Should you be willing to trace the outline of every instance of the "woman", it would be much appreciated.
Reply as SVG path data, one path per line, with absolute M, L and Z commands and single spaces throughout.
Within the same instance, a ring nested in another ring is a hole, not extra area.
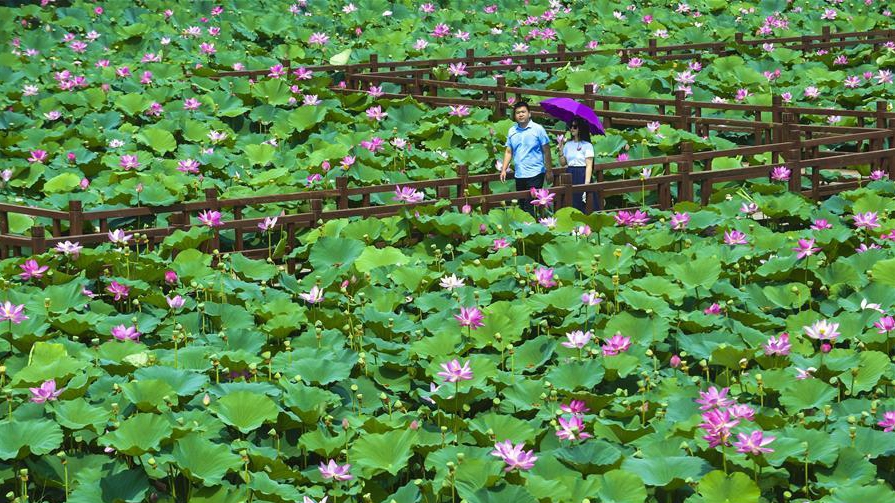
M 593 168 L 594 150 L 590 140 L 589 126 L 581 119 L 575 118 L 568 127 L 572 138 L 560 146 L 560 166 L 566 166 L 566 172 L 572 174 L 572 184 L 577 185 L 591 183 Z M 587 197 L 594 196 L 594 202 L 593 209 L 599 209 L 599 202 L 593 193 L 584 192 L 580 197 L 573 197 L 573 206 L 580 211 L 585 212 Z

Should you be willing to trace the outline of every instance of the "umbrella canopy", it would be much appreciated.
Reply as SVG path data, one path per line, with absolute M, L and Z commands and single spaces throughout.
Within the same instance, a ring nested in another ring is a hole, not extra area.
M 570 98 L 559 97 L 547 99 L 540 102 L 541 107 L 549 114 L 563 121 L 570 122 L 575 118 L 581 118 L 588 124 L 591 133 L 605 135 L 605 130 L 594 110 L 589 107 Z

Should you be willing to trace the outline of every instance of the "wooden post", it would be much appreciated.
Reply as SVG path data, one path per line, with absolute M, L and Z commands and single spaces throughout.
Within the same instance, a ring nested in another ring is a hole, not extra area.
M 341 210 L 344 209 L 348 209 L 349 205 L 349 200 L 347 191 L 348 189 L 348 181 L 347 177 L 341 176 L 336 178 L 336 188 L 338 192 L 337 201 L 337 208 Z
M 831 30 L 829 26 L 823 26 L 822 29 L 822 42 L 826 43 L 831 41 Z
M 559 61 L 566 61 L 567 58 L 566 53 L 566 48 L 565 44 L 560 43 L 557 48 L 557 52 L 558 56 L 557 57 Z
M 647 53 L 651 59 L 656 57 L 658 51 L 657 46 L 657 40 L 654 38 L 650 38 L 648 41 L 648 48 Z
M 506 78 L 502 75 L 498 75 L 496 78 L 495 102 L 496 100 L 495 112 L 499 121 L 504 118 L 506 110 Z
M 781 95 L 774 94 L 772 97 L 772 106 L 771 119 L 774 124 L 772 127 L 773 132 L 772 135 L 773 137 L 771 141 L 774 143 L 780 143 L 783 141 L 781 137 L 782 131 L 782 125 L 783 101 Z
M 807 52 L 811 47 L 811 37 L 807 35 L 803 35 L 802 37 L 801 35 L 800 46 L 800 50 L 804 52 Z
M 46 251 L 45 235 L 45 231 L 43 226 L 38 226 L 36 225 L 31 227 L 31 250 L 32 254 L 40 254 Z
M 468 168 L 465 164 L 461 164 L 457 166 L 457 172 L 459 179 L 457 186 L 457 197 L 459 198 L 466 197 L 466 195 L 468 184 Z
M 689 202 L 693 200 L 693 182 L 690 176 L 693 168 L 693 146 L 691 142 L 683 142 L 681 145 L 681 155 L 685 158 L 678 163 L 678 171 L 681 176 L 678 189 L 678 200 L 685 201 Z
M 83 234 L 83 219 L 82 202 L 79 200 L 69 200 L 69 236 L 77 236 Z
M 322 223 L 320 220 L 322 216 L 323 200 L 318 198 L 310 199 L 310 206 L 312 217 L 312 227 L 315 227 Z
M 220 207 L 217 199 L 218 193 L 216 188 L 206 188 L 204 191 L 206 202 L 208 202 L 208 208 L 215 210 L 218 210 Z
M 436 188 L 436 195 L 439 200 L 451 200 L 450 187 L 442 185 Z
M 555 205 L 556 209 L 572 206 L 573 196 L 573 190 L 572 177 L 570 173 L 563 173 L 559 175 L 559 187 L 561 187 L 560 198 L 556 198 L 561 201 L 561 205 Z
M 244 233 L 242 227 L 235 227 L 234 230 L 234 235 L 235 239 L 234 244 L 234 251 L 242 251 L 244 248 Z M 242 220 L 243 215 L 241 206 L 235 206 L 233 209 L 234 221 L 238 221 Z M 272 232 L 273 228 L 267 231 Z
M 584 101 L 586 105 L 592 109 L 596 108 L 595 107 L 595 83 L 588 83 L 584 85 Z
M 734 37 L 736 45 L 742 45 L 744 42 L 744 34 L 741 32 L 737 32 Z
M 789 182 L 789 190 L 797 193 L 801 193 L 801 137 L 801 133 L 798 124 L 787 124 L 787 138 L 790 146 L 785 156 L 785 161 L 788 167 L 791 171 L 791 176 Z M 812 187 L 812 198 L 816 193 L 816 187 Z
M 379 67 L 378 54 L 374 52 L 370 54 L 369 60 L 370 66 L 370 73 L 374 73 L 378 72 Z
M 675 96 L 675 113 L 679 116 L 677 128 L 683 131 L 690 132 L 690 109 L 685 102 L 685 94 L 683 90 L 677 90 L 674 92 Z
M 0 236 L 8 234 L 9 229 L 9 225 L 8 214 L 6 211 L 0 211 Z M 11 248 L 1 242 L 0 243 L 0 259 L 10 258 L 10 252 Z

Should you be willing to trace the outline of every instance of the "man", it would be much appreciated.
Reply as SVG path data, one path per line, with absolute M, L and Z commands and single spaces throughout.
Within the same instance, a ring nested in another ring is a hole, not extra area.
M 510 128 L 507 137 L 505 154 L 501 167 L 500 180 L 505 181 L 510 158 L 513 160 L 516 191 L 528 191 L 533 187 L 542 189 L 546 172 L 546 166 L 552 166 L 549 145 L 549 138 L 544 128 L 531 120 L 531 116 L 528 104 L 524 102 L 518 102 L 512 110 L 517 124 Z M 534 216 L 534 210 L 529 196 L 521 200 L 520 208 Z

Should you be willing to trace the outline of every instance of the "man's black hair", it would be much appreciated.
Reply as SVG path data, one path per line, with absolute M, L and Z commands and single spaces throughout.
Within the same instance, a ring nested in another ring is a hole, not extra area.
M 520 101 L 520 102 L 515 103 L 513 107 L 513 111 L 514 115 L 518 108 L 524 107 L 530 111 L 530 107 L 528 103 L 524 101 Z

